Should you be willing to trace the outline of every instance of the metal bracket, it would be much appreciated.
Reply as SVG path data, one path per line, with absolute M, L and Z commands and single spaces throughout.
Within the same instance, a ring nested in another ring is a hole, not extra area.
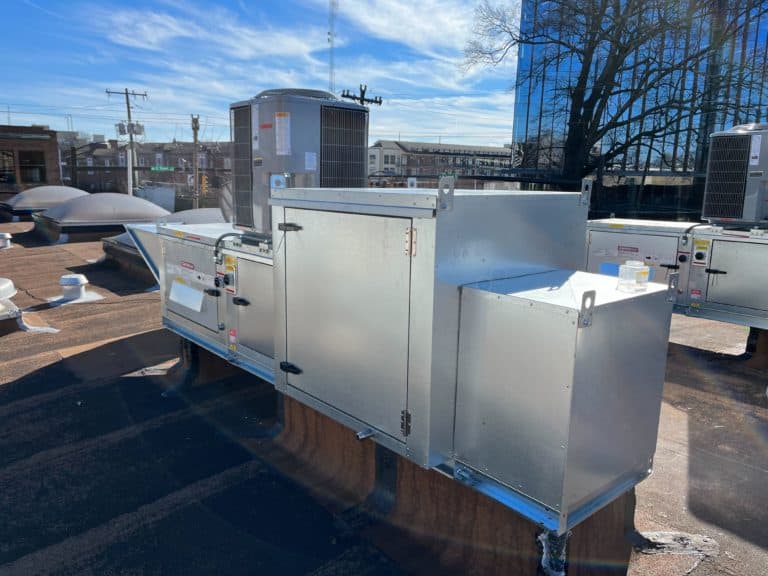
M 584 293 L 582 297 L 581 309 L 579 317 L 579 327 L 587 327 L 591 326 L 594 306 L 595 305 L 596 293 L 593 289 Z
M 376 431 L 370 428 L 366 428 L 356 433 L 356 436 L 357 440 L 361 441 L 372 437 L 376 434 Z
M 411 431 L 411 413 L 407 410 L 401 410 L 401 431 L 402 435 L 406 437 L 410 435 Z
M 671 273 L 668 278 L 668 284 L 666 297 L 666 301 L 670 303 L 675 303 L 677 298 L 677 290 L 679 283 L 679 273 Z
M 580 204 L 588 206 L 590 203 L 591 195 L 594 183 L 594 180 L 587 178 L 582 179 L 581 195 Z
M 470 470 L 466 468 L 461 466 L 457 466 L 454 470 L 453 477 L 458 481 L 469 486 L 473 486 L 477 484 L 478 480 Z
M 438 183 L 438 210 L 443 211 L 449 211 L 453 209 L 454 196 L 455 180 L 455 176 L 440 176 Z

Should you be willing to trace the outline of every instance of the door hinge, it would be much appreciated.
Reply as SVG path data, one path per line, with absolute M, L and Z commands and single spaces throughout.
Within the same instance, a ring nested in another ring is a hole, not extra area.
M 281 361 L 279 365 L 281 371 L 292 374 L 296 374 L 296 375 L 300 374 L 304 371 L 294 364 L 290 362 L 285 361 Z
M 416 255 L 417 241 L 417 230 L 413 227 L 408 227 L 405 232 L 405 255 L 413 257 Z
M 401 432 L 403 436 L 409 436 L 411 432 L 411 413 L 407 410 L 401 410 Z
M 301 231 L 304 228 L 298 224 L 294 223 L 278 223 L 278 231 L 289 232 Z

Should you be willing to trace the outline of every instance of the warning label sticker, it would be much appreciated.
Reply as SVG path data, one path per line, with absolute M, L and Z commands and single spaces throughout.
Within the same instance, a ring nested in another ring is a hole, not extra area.
M 750 166 L 754 166 L 759 165 L 760 161 L 760 155 L 761 147 L 762 135 L 757 134 L 751 136 L 750 157 L 749 162 Z
M 286 112 L 277 112 L 275 115 L 275 147 L 277 155 L 291 155 L 291 126 L 290 113 Z

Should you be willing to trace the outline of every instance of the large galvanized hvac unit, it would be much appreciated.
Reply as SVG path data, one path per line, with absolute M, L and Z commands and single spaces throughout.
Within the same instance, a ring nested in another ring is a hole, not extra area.
M 702 217 L 712 223 L 733 224 L 758 224 L 768 225 L 768 124 L 748 124 L 734 127 L 729 130 L 711 135 Z
M 560 268 L 578 268 L 584 260 L 584 238 L 588 196 L 575 193 L 498 193 L 418 189 L 274 189 L 272 199 L 276 305 L 275 348 L 277 388 L 425 467 L 439 464 L 449 457 L 452 440 L 461 285 L 506 276 L 522 269 L 531 272 Z
M 270 211 L 268 205 L 271 177 L 275 175 L 286 175 L 289 185 L 307 187 L 364 187 L 367 176 L 366 160 L 368 127 L 368 112 L 365 107 L 336 99 L 331 93 L 315 90 L 291 89 L 276 89 L 262 92 L 250 100 L 230 105 L 233 148 L 233 194 L 234 222 L 237 227 L 260 232 L 269 232 L 271 228 Z

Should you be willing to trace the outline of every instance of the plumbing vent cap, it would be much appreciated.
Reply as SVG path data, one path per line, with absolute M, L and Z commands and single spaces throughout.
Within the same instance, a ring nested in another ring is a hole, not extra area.
M 73 300 L 80 300 L 86 297 L 86 289 L 85 287 L 88 281 L 85 275 L 81 274 L 66 274 L 61 276 L 59 284 L 62 288 L 62 294 L 61 299 L 66 301 Z
M 10 279 L 0 277 L 0 299 L 9 299 L 16 295 L 17 292 L 13 283 Z
M 82 274 L 66 274 L 61 276 L 60 281 L 60 286 L 82 286 L 88 283 L 87 277 Z

